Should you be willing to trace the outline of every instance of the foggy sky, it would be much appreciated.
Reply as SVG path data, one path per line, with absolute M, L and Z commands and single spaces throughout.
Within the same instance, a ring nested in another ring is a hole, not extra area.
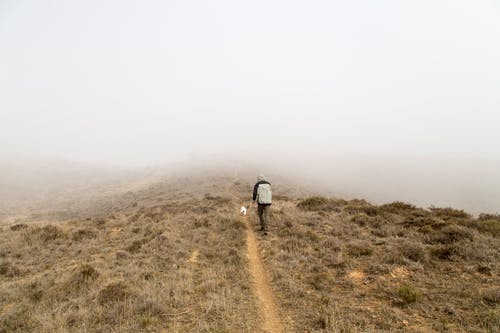
M 329 153 L 452 156 L 462 158 L 500 159 L 500 6 L 498 1 L 255 1 L 52 1 L 0 0 L 0 153 L 62 157 L 71 160 L 139 165 L 175 161 L 192 155 L 234 152 Z

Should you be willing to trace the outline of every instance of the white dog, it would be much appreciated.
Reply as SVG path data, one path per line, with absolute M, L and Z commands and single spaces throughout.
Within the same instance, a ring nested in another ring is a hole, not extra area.
M 243 206 L 242 206 L 240 210 L 240 212 L 242 215 L 246 215 L 247 213 L 247 208 Z

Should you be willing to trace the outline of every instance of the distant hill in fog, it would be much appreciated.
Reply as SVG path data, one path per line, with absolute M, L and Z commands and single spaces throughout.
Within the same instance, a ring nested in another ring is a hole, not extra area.
M 437 206 L 449 206 L 465 210 L 474 214 L 485 213 L 496 213 L 500 211 L 500 162 L 496 161 L 435 158 L 417 158 L 381 156 L 362 156 L 346 155 L 328 156 L 312 155 L 282 156 L 276 155 L 272 157 L 256 154 L 244 156 L 212 156 L 158 167 L 128 169 L 124 167 L 103 166 L 92 164 L 74 163 L 61 160 L 0 159 L 0 199 L 3 203 L 17 201 L 27 202 L 41 200 L 71 192 L 85 191 L 87 196 L 96 195 L 106 189 L 123 190 L 129 187 L 147 183 L 168 175 L 215 174 L 226 175 L 237 172 L 241 176 L 252 181 L 257 174 L 262 172 L 271 177 L 275 183 L 295 188 L 307 189 L 308 191 L 345 198 L 363 198 L 378 204 L 395 201 L 405 201 L 422 207 Z

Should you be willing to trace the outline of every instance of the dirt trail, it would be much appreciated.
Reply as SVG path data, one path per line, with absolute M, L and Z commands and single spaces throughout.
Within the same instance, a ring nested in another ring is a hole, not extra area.
M 267 333 L 280 333 L 284 332 L 283 326 L 280 319 L 278 310 L 274 302 L 272 291 L 261 260 L 259 254 L 254 231 L 250 223 L 246 217 L 241 217 L 247 228 L 247 253 L 249 261 L 249 269 L 253 282 L 253 293 L 257 296 L 259 304 L 259 308 L 263 316 L 263 331 Z
M 249 270 L 252 280 L 252 289 L 258 300 L 258 306 L 264 320 L 262 327 L 264 333 L 281 333 L 285 332 L 279 314 L 280 312 L 274 302 L 274 297 L 258 251 L 257 243 L 254 231 L 252 226 L 248 219 L 248 215 L 246 216 L 239 216 L 246 227 L 246 232 L 247 254 L 249 262 Z M 235 171 L 233 182 L 226 185 L 226 194 L 235 199 L 238 199 L 236 195 L 230 191 L 235 181 L 238 181 L 238 173 Z

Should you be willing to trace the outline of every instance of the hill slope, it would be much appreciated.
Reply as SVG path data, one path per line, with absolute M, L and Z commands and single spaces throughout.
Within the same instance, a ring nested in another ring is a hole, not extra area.
M 267 320 L 248 256 L 248 233 L 257 229 L 257 218 L 253 209 L 245 221 L 238 215 L 240 205 L 249 203 L 252 184 L 249 177 L 200 174 L 192 177 L 173 177 L 145 188 L 114 197 L 97 216 L 74 218 L 60 223 L 11 225 L 0 231 L 0 332 L 262 332 Z M 500 220 L 499 216 L 482 216 L 476 219 L 461 211 L 446 209 L 425 210 L 401 203 L 375 206 L 361 200 L 348 201 L 318 197 L 305 198 L 293 187 L 275 185 L 275 201 L 272 211 L 271 233 L 266 237 L 256 233 L 255 244 L 265 281 L 280 324 L 267 326 L 269 330 L 291 332 L 443 332 L 494 332 L 500 329 L 499 281 Z

